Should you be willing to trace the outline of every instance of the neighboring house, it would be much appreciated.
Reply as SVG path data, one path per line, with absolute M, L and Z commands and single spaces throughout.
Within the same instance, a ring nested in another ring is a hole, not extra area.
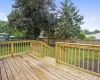
M 7 33 L 0 33 L 0 41 L 7 41 L 11 40 L 9 41 L 16 40 L 18 39 L 15 37 L 16 36 L 10 35 Z
M 100 39 L 100 33 L 95 33 L 97 34 L 92 34 L 86 36 L 93 36 L 97 39 Z
M 12 35 L 10 37 L 9 35 L 9 40 L 12 41 L 18 40 L 17 37 L 16 37 Z
M 8 41 L 9 40 L 9 36 L 11 36 L 7 33 L 0 33 L 0 41 Z
M 43 33 L 44 33 L 43 30 L 40 34 L 39 38 L 44 38 Z

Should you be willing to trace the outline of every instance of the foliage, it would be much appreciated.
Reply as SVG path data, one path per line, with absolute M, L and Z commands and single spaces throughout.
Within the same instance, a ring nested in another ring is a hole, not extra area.
M 94 40 L 97 39 L 93 36 L 86 36 L 85 40 Z
M 6 21 L 0 21 L 0 33 L 4 33 L 3 32 L 7 33 L 11 33 L 11 30 L 8 26 L 8 22 Z
M 16 37 L 25 37 L 25 35 L 26 31 L 20 31 L 17 29 L 12 29 L 12 35 L 14 35 Z
M 97 29 L 93 31 L 89 31 L 88 29 L 83 29 L 85 30 L 81 30 L 86 34 L 93 34 L 100 33 L 100 30 L 97 30 Z
M 93 31 L 93 34 L 98 33 L 100 33 L 100 30 L 97 30 L 97 29 Z
M 78 38 L 81 39 L 85 39 L 86 35 L 85 37 L 85 33 L 81 32 L 80 33 Z
M 13 28 L 8 26 L 8 21 L 0 21 L 0 33 L 9 33 L 7 34 L 13 35 L 17 37 L 23 37 L 25 33 L 25 31 L 22 31 L 22 32 L 17 29 L 13 29 Z
M 53 26 L 55 22 L 54 22 L 55 20 L 52 20 L 52 16 L 53 18 L 54 19 L 54 13 L 53 13 L 55 10 L 55 5 L 53 1 L 54 0 L 15 0 L 15 2 L 13 6 L 11 7 L 13 8 L 11 13 L 9 14 L 8 18 L 9 22 L 9 26 L 13 27 L 15 29 L 19 29 L 20 31 L 24 31 L 26 32 L 25 37 L 32 39 L 34 38 L 34 39 L 39 36 L 41 31 L 47 31 L 49 30 L 48 26 L 49 27 Z
M 90 31 L 88 29 L 85 29 L 81 31 L 84 32 L 86 34 L 90 34 Z
M 44 31 L 43 36 L 46 37 L 50 38 L 54 38 L 55 29 L 54 31 L 55 27 L 54 25 L 54 27 L 50 27 L 50 29 L 46 31 Z
M 80 25 L 81 25 L 84 23 L 82 22 L 83 18 L 84 17 L 79 14 L 79 10 L 77 8 L 71 1 L 67 0 L 64 1 L 66 2 L 62 2 L 62 9 L 60 18 L 58 23 L 58 27 L 56 27 L 55 32 L 55 37 L 58 38 L 74 38 L 78 37 L 79 34 L 81 30 Z

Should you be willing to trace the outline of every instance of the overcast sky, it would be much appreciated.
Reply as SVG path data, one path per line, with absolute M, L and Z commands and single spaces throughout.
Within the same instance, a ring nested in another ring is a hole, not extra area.
M 92 30 L 99 29 L 100 31 L 100 0 L 72 0 L 72 3 L 73 1 L 79 10 L 80 8 L 80 14 L 84 16 L 84 21 L 85 23 L 80 27 L 83 29 L 87 29 Z M 0 0 L 0 20 L 2 20 L 6 21 L 7 20 L 7 16 L 11 11 L 11 5 L 14 3 L 13 0 Z M 61 2 L 65 0 L 57 0 L 55 1 L 57 5 L 57 6 L 61 6 L 60 3 Z

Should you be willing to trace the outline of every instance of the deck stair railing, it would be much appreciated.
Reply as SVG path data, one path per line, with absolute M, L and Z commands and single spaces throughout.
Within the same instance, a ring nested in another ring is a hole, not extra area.
M 51 47 L 47 44 L 41 41 L 32 41 L 30 47 L 31 45 L 31 52 L 35 55 L 40 57 L 47 56 L 52 57 L 53 55 L 53 51 Z
M 81 70 L 89 73 L 100 77 L 100 45 L 96 46 L 96 45 L 80 44 L 71 43 L 57 42 L 56 45 L 56 59 L 57 63 L 65 64 L 69 66 L 74 68 L 79 69 Z

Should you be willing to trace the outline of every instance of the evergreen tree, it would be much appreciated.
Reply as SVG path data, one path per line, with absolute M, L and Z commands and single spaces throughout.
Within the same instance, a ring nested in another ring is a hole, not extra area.
M 60 38 L 75 38 L 79 36 L 77 35 L 79 35 L 81 30 L 80 25 L 84 23 L 82 22 L 83 18 L 84 17 L 79 14 L 79 10 L 77 8 L 71 1 L 67 0 L 64 0 L 66 1 L 61 3 L 62 5 L 62 9 L 60 18 L 58 24 L 58 26 L 55 30 L 55 37 Z

